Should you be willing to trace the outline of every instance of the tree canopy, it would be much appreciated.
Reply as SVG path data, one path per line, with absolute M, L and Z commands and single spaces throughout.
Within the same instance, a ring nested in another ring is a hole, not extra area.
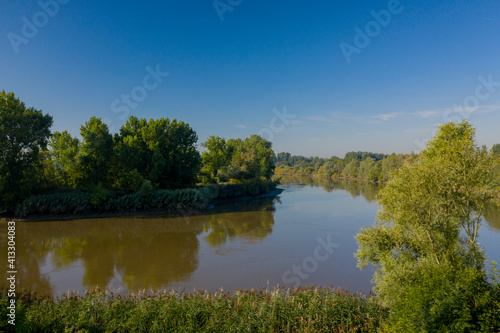
M 0 213 L 30 194 L 37 183 L 37 175 L 40 165 L 40 151 L 46 149 L 53 120 L 51 116 L 33 108 L 27 108 L 23 102 L 12 93 L 1 91 L 0 96 Z
M 363 228 L 357 237 L 359 248 L 356 254 L 361 268 L 371 264 L 376 265 L 376 271 L 373 279 L 376 291 L 384 302 L 392 305 L 395 331 L 431 331 L 449 329 L 460 331 L 469 326 L 468 316 L 484 312 L 488 297 L 488 287 L 485 269 L 485 256 L 477 240 L 484 207 L 489 202 L 499 202 L 498 180 L 491 155 L 477 147 L 474 128 L 466 121 L 459 123 L 450 123 L 440 126 L 437 133 L 413 164 L 407 163 L 397 171 L 394 177 L 379 194 L 380 209 L 375 226 Z M 461 316 L 461 320 L 449 320 L 454 316 Z

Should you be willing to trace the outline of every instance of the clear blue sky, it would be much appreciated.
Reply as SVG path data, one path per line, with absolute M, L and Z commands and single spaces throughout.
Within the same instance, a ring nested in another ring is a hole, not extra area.
M 120 117 L 126 109 L 135 116 L 149 118 L 167 117 L 187 121 L 197 132 L 201 143 L 211 134 L 227 137 L 245 137 L 259 132 L 271 139 L 276 152 L 327 157 L 360 150 L 386 153 L 419 151 L 423 142 L 431 137 L 438 124 L 465 116 L 476 126 L 478 142 L 489 146 L 500 142 L 500 1 L 482 1 L 393 1 L 279 1 L 219 0 L 216 11 L 213 0 L 169 1 L 59 1 L 68 3 L 46 7 L 46 13 L 36 1 L 2 1 L 0 11 L 0 89 L 13 92 L 27 104 L 54 116 L 53 131 L 67 130 L 78 136 L 80 126 L 93 115 L 106 119 L 115 133 L 124 122 Z M 152 71 L 169 72 L 156 82 L 148 73 L 147 66 Z M 284 108 L 294 119 L 277 120 L 274 110 L 283 113 Z M 383 14 L 377 24 L 372 12 L 389 11 L 390 21 Z M 368 31 L 370 40 L 357 37 L 356 27 L 364 34 Z M 350 64 L 344 54 L 348 43 L 350 52 Z M 128 103 L 120 98 L 135 93 Z

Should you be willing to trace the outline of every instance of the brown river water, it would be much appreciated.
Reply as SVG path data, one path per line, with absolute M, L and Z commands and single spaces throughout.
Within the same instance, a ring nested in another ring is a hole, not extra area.
M 98 287 L 116 292 L 169 289 L 192 291 L 198 289 L 213 291 L 218 290 L 257 289 L 278 286 L 292 287 L 315 285 L 339 287 L 355 292 L 369 293 L 373 269 L 358 270 L 353 253 L 358 249 L 354 238 L 361 227 L 373 224 L 378 208 L 375 197 L 381 186 L 375 184 L 342 180 L 338 181 L 306 178 L 282 179 L 283 193 L 273 198 L 260 198 L 228 202 L 198 215 L 175 217 L 124 217 L 38 222 L 16 222 L 16 246 L 17 290 L 37 291 L 42 294 L 58 295 L 70 291 L 82 294 L 88 289 Z M 500 210 L 490 207 L 486 212 L 479 240 L 491 260 L 500 261 Z M 1 267 L 7 267 L 7 223 L 0 223 Z M 0 283 L 0 288 L 7 288 L 7 281 L 5 277 Z

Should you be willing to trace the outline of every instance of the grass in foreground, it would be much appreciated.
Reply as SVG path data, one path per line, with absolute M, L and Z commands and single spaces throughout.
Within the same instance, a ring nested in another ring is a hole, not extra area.
M 18 296 L 16 316 L 16 332 L 376 332 L 381 323 L 388 315 L 388 310 L 377 303 L 375 297 L 352 294 L 344 290 L 334 290 L 330 288 L 312 288 L 282 289 L 255 291 L 218 292 L 214 293 L 198 292 L 187 294 L 166 291 L 147 296 L 142 293 L 123 296 L 97 290 L 90 291 L 85 296 L 69 295 L 55 299 L 34 294 L 22 294 Z M 0 325 L 5 326 L 6 322 L 7 293 L 1 292 L 1 302 Z

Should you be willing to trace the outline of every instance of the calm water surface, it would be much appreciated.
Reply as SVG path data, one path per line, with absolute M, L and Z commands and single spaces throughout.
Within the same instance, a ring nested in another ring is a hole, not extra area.
M 71 291 L 83 293 L 89 288 L 104 287 L 114 291 L 172 289 L 235 290 L 239 288 L 263 288 L 267 286 L 328 285 L 366 293 L 371 290 L 372 269 L 358 270 L 353 254 L 357 248 L 354 238 L 360 228 L 373 223 L 378 207 L 375 198 L 380 186 L 362 182 L 303 179 L 294 178 L 279 185 L 286 190 L 278 197 L 236 201 L 211 210 L 202 215 L 187 217 L 151 217 L 84 219 L 68 221 L 17 223 L 16 245 L 18 290 L 22 288 L 55 295 Z M 491 259 L 500 262 L 500 210 L 489 207 L 479 240 Z M 3 224 L 0 243 L 4 254 L 0 259 L 1 266 L 6 268 L 6 224 Z M 1 279 L 0 288 L 7 288 L 6 279 Z

